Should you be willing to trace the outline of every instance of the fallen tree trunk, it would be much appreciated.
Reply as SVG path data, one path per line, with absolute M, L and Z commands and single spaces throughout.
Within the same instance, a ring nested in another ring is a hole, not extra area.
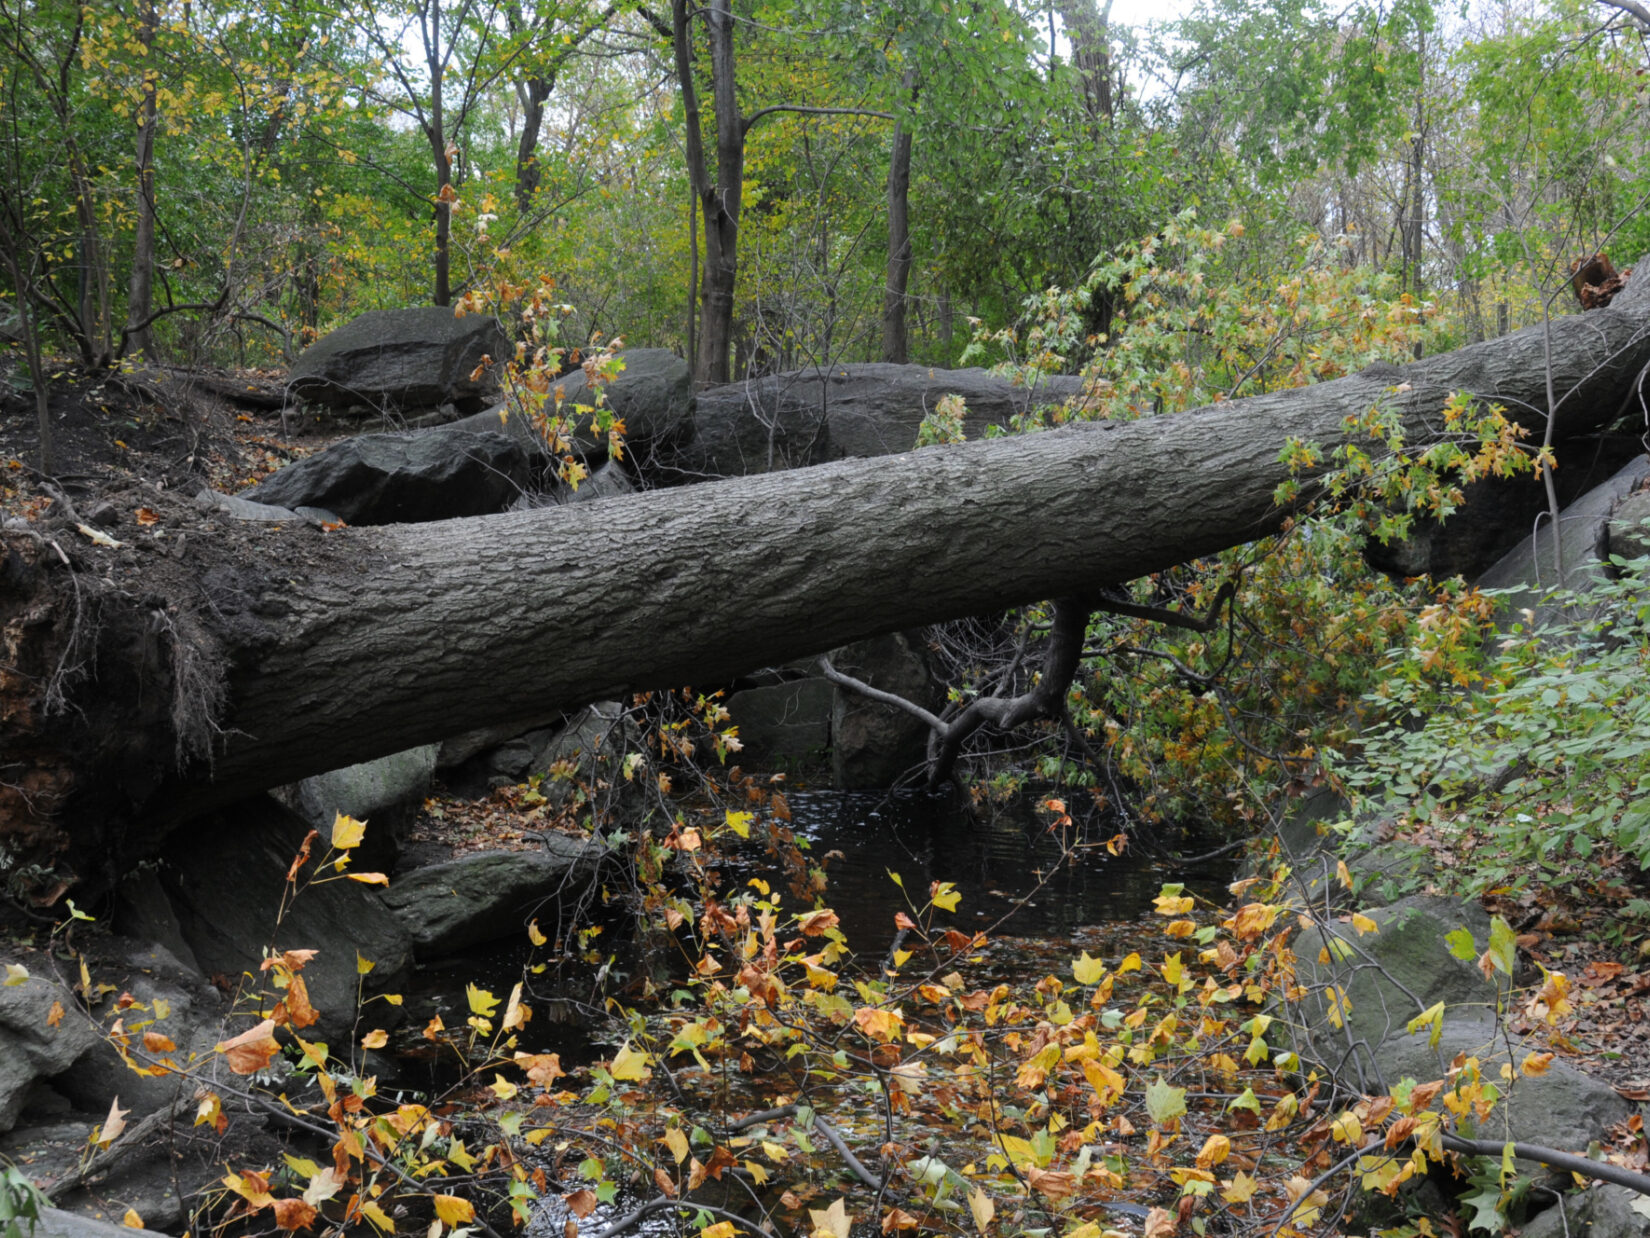
M 286 531 L 197 573 L 196 591 L 100 587 L 125 551 L 76 544 L 73 581 L 60 563 L 70 533 L 9 532 L 0 603 L 9 667 L 0 670 L 0 802 L 13 855 L 63 857 L 83 876 L 92 860 L 120 864 L 149 844 L 143 821 L 158 830 L 179 817 L 272 786 L 489 724 L 540 719 L 549 711 L 636 690 L 720 680 L 877 634 L 1129 579 L 1269 534 L 1287 517 L 1271 496 L 1287 475 L 1278 452 L 1291 435 L 1331 447 L 1346 437 L 1345 421 L 1390 398 L 1415 443 L 1440 433 L 1445 398 L 1460 390 L 1503 403 L 1540 441 L 1547 390 L 1540 328 L 1405 366 L 1134 423 L 1095 425 L 661 491 L 583 505 L 405 526 Z M 1650 295 L 1636 284 L 1612 307 L 1552 324 L 1556 440 L 1617 419 L 1650 362 Z M 51 672 L 78 664 L 91 674 L 67 695 L 81 712 L 48 709 Z M 65 636 L 74 607 L 94 614 L 98 638 Z

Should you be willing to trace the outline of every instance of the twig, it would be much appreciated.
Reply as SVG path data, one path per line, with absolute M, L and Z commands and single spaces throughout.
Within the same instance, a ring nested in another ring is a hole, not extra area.
M 136 1149 L 154 1132 L 169 1125 L 196 1103 L 195 1096 L 178 1097 L 173 1103 L 150 1114 L 128 1130 L 109 1147 L 97 1153 L 82 1166 L 76 1168 L 42 1188 L 44 1194 L 51 1200 L 77 1188 L 93 1177 L 105 1172 L 114 1164 Z
M 1624 1187 L 1650 1197 L 1650 1175 L 1640 1174 L 1607 1162 L 1597 1161 L 1541 1145 L 1511 1141 L 1475 1140 L 1443 1132 L 1440 1139 L 1446 1149 L 1471 1155 L 1500 1157 L 1510 1145 L 1515 1158 L 1546 1164 L 1564 1171 L 1578 1174 Z

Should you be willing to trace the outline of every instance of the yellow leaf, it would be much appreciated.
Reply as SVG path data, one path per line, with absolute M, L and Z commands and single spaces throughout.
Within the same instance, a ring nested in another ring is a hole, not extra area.
M 389 883 L 387 876 L 381 873 L 373 872 L 345 874 L 349 880 L 364 884 L 383 885 L 387 887 Z
M 1221 1192 L 1221 1199 L 1230 1204 L 1245 1203 L 1253 1196 L 1258 1185 L 1257 1179 L 1240 1170 Z
M 517 981 L 510 995 L 502 1025 L 505 1031 L 514 1031 L 525 1027 L 532 1015 L 532 1009 L 521 1002 L 523 984 Z
M 365 958 L 358 951 L 357 958 L 357 971 L 358 975 L 367 975 L 375 966 L 374 962 Z
M 960 903 L 961 895 L 950 882 L 937 882 L 931 887 L 930 898 L 933 905 L 948 912 L 954 912 Z
M 519 1088 L 513 1083 L 507 1080 L 501 1075 L 495 1073 L 495 1082 L 488 1088 L 501 1100 L 508 1101 L 517 1095 Z
M 1098 983 L 1106 971 L 1103 961 L 1091 957 L 1086 950 L 1072 962 L 1073 975 L 1078 984 L 1087 985 Z
M 1375 933 L 1379 931 L 1379 926 L 1373 919 L 1360 913 L 1354 913 L 1351 918 L 1351 922 L 1357 934 L 1361 936 L 1370 933 Z
M 1136 971 L 1141 970 L 1142 966 L 1141 956 L 1137 952 L 1131 952 L 1118 966 L 1116 974 L 1120 976 Z
M 361 1043 L 364 1048 L 371 1049 L 383 1048 L 387 1044 L 388 1038 L 387 1031 L 383 1029 L 374 1029 L 363 1037 Z
M 467 998 L 469 1007 L 473 1014 L 486 1018 L 491 1018 L 495 1012 L 500 1000 L 489 991 L 481 989 L 471 982 L 467 987 Z
M 1229 1154 L 1231 1145 L 1228 1137 L 1220 1134 L 1214 1134 L 1208 1137 L 1196 1158 L 1196 1163 L 1199 1168 L 1206 1169 L 1223 1162 Z
M 700 1238 L 732 1238 L 736 1231 L 736 1226 L 730 1221 L 724 1220 L 702 1228 L 699 1232 Z
M 344 851 L 358 846 L 363 842 L 366 823 L 342 813 L 337 813 L 333 825 L 331 835 L 331 846 Z
M 1546 1073 L 1554 1059 L 1554 1054 L 1549 1052 L 1531 1054 L 1525 1058 L 1520 1067 L 1521 1073 L 1531 1076 L 1538 1076 Z
M 535 918 L 528 926 L 528 935 L 531 942 L 535 947 L 541 947 L 548 943 L 548 939 L 538 926 L 538 922 Z
M 15 987 L 25 983 L 31 978 L 27 968 L 20 964 L 14 963 L 5 964 L 6 976 L 4 987 Z
M 437 1194 L 433 1196 L 434 1207 L 437 1215 L 443 1223 L 454 1228 L 468 1223 L 474 1219 L 475 1214 L 473 1205 L 460 1197 L 442 1194 Z
M 968 1197 L 969 1206 L 977 1229 L 981 1234 L 985 1233 L 995 1215 L 995 1205 L 991 1198 L 982 1190 L 975 1188 Z
M 644 1052 L 632 1049 L 628 1039 L 616 1054 L 608 1071 L 616 1081 L 638 1081 L 648 1078 L 650 1074 L 649 1067 L 650 1057 Z
M 1331 1135 L 1336 1143 L 1356 1144 L 1362 1137 L 1362 1128 L 1358 1117 L 1350 1111 L 1346 1111 L 1331 1122 Z
M 787 1149 L 781 1145 L 768 1141 L 762 1141 L 761 1146 L 764 1153 L 771 1161 L 778 1163 L 788 1159 L 789 1153 Z
M 395 1228 L 393 1221 L 377 1202 L 365 1201 L 359 1205 L 360 1212 L 374 1227 L 382 1233 L 393 1233 Z
M 128 1207 L 121 1221 L 121 1226 L 133 1229 L 145 1229 L 141 1216 L 133 1209 Z
M 845 1198 L 838 1198 L 825 1210 L 808 1210 L 814 1227 L 811 1233 L 811 1238 L 850 1238 L 851 1221 L 846 1212 Z
M 675 1164 L 680 1165 L 686 1158 L 689 1151 L 689 1145 L 687 1137 L 680 1128 L 673 1127 L 667 1129 L 664 1136 L 664 1140 L 672 1154 Z

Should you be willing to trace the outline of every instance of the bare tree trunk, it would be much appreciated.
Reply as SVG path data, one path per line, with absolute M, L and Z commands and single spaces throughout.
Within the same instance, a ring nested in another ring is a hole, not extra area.
M 902 119 L 895 124 L 887 183 L 887 205 L 889 236 L 882 328 L 882 361 L 904 364 L 909 360 L 906 299 L 912 256 L 909 223 L 909 193 L 912 152 L 912 134 Z M 916 79 L 914 70 L 907 70 L 902 85 L 909 99 L 915 100 Z
M 193 596 L 158 596 L 115 549 L 96 547 L 63 528 L 0 535 L 12 557 L 0 588 L 0 630 L 19 633 L 9 677 L 0 675 L 0 823 L 16 857 L 65 855 L 82 872 L 128 861 L 143 836 L 106 833 L 122 820 L 161 822 L 267 787 L 490 724 L 534 720 L 549 710 L 651 688 L 721 681 L 865 637 L 1049 597 L 1075 597 L 1275 532 L 1289 514 L 1271 496 L 1288 474 L 1278 452 L 1290 436 L 1320 443 L 1327 457 L 1373 400 L 1392 400 L 1412 444 L 1432 441 L 1451 392 L 1468 391 L 1521 411 L 1548 406 L 1542 329 L 1534 328 L 1391 371 L 1221 403 L 1182 414 L 914 451 L 898 461 L 860 460 L 562 507 L 435 523 L 282 534 L 230 564 L 192 508 L 164 491 L 148 500 L 212 569 Z M 1551 324 L 1558 440 L 1611 420 L 1650 357 L 1650 280 L 1601 309 Z M 177 772 L 176 753 L 206 746 L 216 753 Z M 53 672 L 66 666 L 96 672 L 73 686 Z
M 518 85 L 517 91 L 523 110 L 523 124 L 517 145 L 515 191 L 517 208 L 524 215 L 528 213 L 542 180 L 542 169 L 537 153 L 545 110 L 545 104 L 554 88 L 555 75 L 531 77 Z
M 16 309 L 26 363 L 35 400 L 38 444 L 38 466 L 41 473 L 49 475 L 54 472 L 53 436 L 49 405 L 49 383 L 40 346 L 35 302 L 36 292 L 32 271 L 26 274 L 23 267 L 24 251 L 13 235 L 4 216 L 0 216 L 0 262 L 10 277 L 16 298 Z
M 746 126 L 739 112 L 735 77 L 734 26 L 730 0 L 709 0 L 707 16 L 715 109 L 717 163 L 715 188 L 703 200 L 705 246 L 697 381 L 710 386 L 730 381 L 729 356 L 732 343 Z
M 424 6 L 424 47 L 430 83 L 430 108 L 425 130 L 435 163 L 437 186 L 435 209 L 435 243 L 433 305 L 448 306 L 451 301 L 450 255 L 452 183 L 452 153 L 445 131 L 443 99 L 443 82 L 445 62 L 441 39 L 441 4 L 437 1 Z
M 124 352 L 152 359 L 152 330 L 150 326 L 155 258 L 156 206 L 154 195 L 154 147 L 157 116 L 157 73 L 152 62 L 157 19 L 153 0 L 142 0 L 139 7 L 138 41 L 145 54 L 144 79 L 138 113 L 138 134 L 136 148 L 137 199 L 133 257 L 129 285 Z
M 1109 36 L 1111 0 L 1107 0 L 1103 8 L 1097 8 L 1095 0 L 1065 0 L 1057 6 L 1072 43 L 1072 56 L 1082 100 L 1092 126 L 1097 129 L 1112 123 L 1115 109 Z

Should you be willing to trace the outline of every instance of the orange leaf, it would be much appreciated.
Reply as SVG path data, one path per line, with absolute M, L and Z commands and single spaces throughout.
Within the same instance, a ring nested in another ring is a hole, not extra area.
M 318 1210 L 300 1198 L 284 1198 L 273 1201 L 273 1210 L 276 1223 L 279 1228 L 290 1231 L 309 1228 L 318 1216 Z
M 136 512 L 136 521 L 141 526 L 149 526 L 158 523 L 161 519 L 160 515 L 148 507 L 139 507 Z
M 575 1217 L 582 1218 L 589 1216 L 595 1209 L 597 1205 L 597 1197 L 592 1190 L 585 1188 L 563 1196 L 563 1200 Z
M 275 1055 L 279 1052 L 279 1046 L 272 1034 L 276 1026 L 274 1019 L 267 1019 L 237 1036 L 216 1045 L 216 1050 L 225 1055 L 231 1070 L 236 1074 L 249 1075 L 266 1068 Z
M 882 1233 L 887 1234 L 902 1230 L 918 1229 L 920 1223 L 918 1218 L 898 1207 L 894 1207 L 887 1212 L 882 1219 L 881 1224 Z

